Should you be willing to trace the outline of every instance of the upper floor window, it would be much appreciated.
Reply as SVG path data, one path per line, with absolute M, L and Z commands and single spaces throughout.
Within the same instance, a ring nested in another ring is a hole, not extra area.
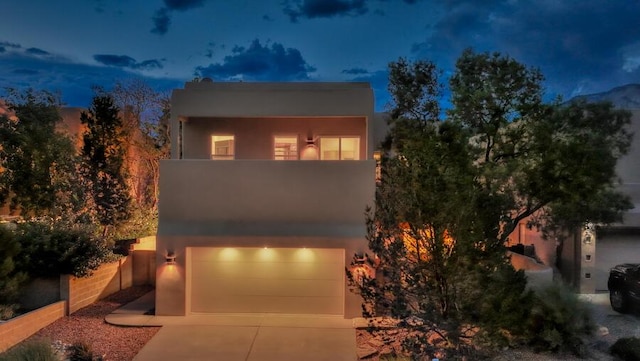
M 298 160 L 298 136 L 274 136 L 274 160 Z
M 344 137 L 320 137 L 320 160 L 359 160 L 360 150 L 360 137 L 346 136 Z
M 211 159 L 218 160 L 230 160 L 234 159 L 234 153 L 235 149 L 234 142 L 234 135 L 211 135 Z

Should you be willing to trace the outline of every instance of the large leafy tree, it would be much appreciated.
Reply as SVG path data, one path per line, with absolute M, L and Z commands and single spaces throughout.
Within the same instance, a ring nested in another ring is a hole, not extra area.
M 79 163 L 73 142 L 67 135 L 57 131 L 56 126 L 61 120 L 59 112 L 60 102 L 56 94 L 30 89 L 23 92 L 9 89 L 8 105 L 12 115 L 7 114 L 0 116 L 0 163 L 2 168 L 0 174 L 0 203 L 9 202 L 11 210 L 20 212 L 23 216 L 42 215 L 60 216 L 65 214 L 81 212 L 84 206 L 82 201 L 84 192 L 78 188 L 77 174 L 76 169 Z
M 630 115 L 605 104 L 572 103 L 568 105 L 543 102 L 540 72 L 499 54 L 478 54 L 467 50 L 460 58 L 450 82 L 453 106 L 443 119 L 438 103 L 441 88 L 436 67 L 431 62 L 419 61 L 411 63 L 403 59 L 390 64 L 390 132 L 384 147 L 386 151 L 382 160 L 382 178 L 377 188 L 375 209 L 370 213 L 367 221 L 369 246 L 374 253 L 369 262 L 375 270 L 376 278 L 362 274 L 350 275 L 352 284 L 362 296 L 366 315 L 387 315 L 410 319 L 414 332 L 405 341 L 408 348 L 418 353 L 432 352 L 434 334 L 446 341 L 443 348 L 459 353 L 468 344 L 462 341 L 469 336 L 485 336 L 496 341 L 506 334 L 521 335 L 527 332 L 527 311 L 533 299 L 525 289 L 526 281 L 523 274 L 512 269 L 506 254 L 505 242 L 520 221 L 527 220 L 544 229 L 590 222 L 608 222 L 619 220 L 622 212 L 629 207 L 628 199 L 615 191 L 615 167 L 618 157 L 627 151 L 631 139 L 625 128 Z
M 112 97 L 106 94 L 97 94 L 93 99 L 92 104 L 88 112 L 81 112 L 81 121 L 87 128 L 83 136 L 83 145 L 82 152 L 84 163 L 84 172 L 91 183 L 91 192 L 96 210 L 97 219 L 104 228 L 104 233 L 107 234 L 108 228 L 129 219 L 131 211 L 130 206 L 131 200 L 126 181 L 127 173 L 124 164 L 124 157 L 126 142 L 122 121 L 119 112 L 119 108 L 115 105 Z

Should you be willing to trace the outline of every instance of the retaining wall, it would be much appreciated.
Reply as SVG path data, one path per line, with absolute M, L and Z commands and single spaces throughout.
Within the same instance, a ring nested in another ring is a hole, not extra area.
M 44 327 L 65 316 L 66 301 L 60 301 L 19 316 L 5 322 L 0 322 L 0 353 L 4 351 L 29 337 Z

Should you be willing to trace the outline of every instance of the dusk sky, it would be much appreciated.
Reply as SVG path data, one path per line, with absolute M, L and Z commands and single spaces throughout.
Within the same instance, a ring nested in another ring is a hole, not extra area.
M 66 105 L 88 107 L 92 94 L 91 85 L 112 86 L 115 79 L 143 78 L 159 90 L 168 91 L 195 77 L 209 77 L 217 81 L 370 81 L 376 93 L 376 110 L 383 110 L 387 99 L 387 64 L 401 57 L 432 60 L 441 68 L 445 77 L 452 72 L 456 58 L 469 46 L 478 51 L 500 51 L 526 64 L 540 68 L 546 78 L 547 94 L 566 97 L 605 91 L 620 85 L 640 82 L 640 0 L 247 0 L 3 0 L 0 26 L 0 87 L 27 87 L 60 91 Z

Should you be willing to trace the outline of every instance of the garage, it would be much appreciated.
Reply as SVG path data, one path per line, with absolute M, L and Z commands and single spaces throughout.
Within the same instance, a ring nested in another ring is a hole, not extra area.
M 618 264 L 627 263 L 640 263 L 640 237 L 635 235 L 611 233 L 600 235 L 596 243 L 596 262 L 595 271 L 596 291 L 608 290 L 607 283 L 610 268 Z
M 246 248 L 240 247 L 226 248 L 192 247 L 187 249 L 187 290 L 190 296 L 191 313 L 274 313 L 297 314 L 324 314 L 343 315 L 345 286 L 344 249 L 294 248 Z

